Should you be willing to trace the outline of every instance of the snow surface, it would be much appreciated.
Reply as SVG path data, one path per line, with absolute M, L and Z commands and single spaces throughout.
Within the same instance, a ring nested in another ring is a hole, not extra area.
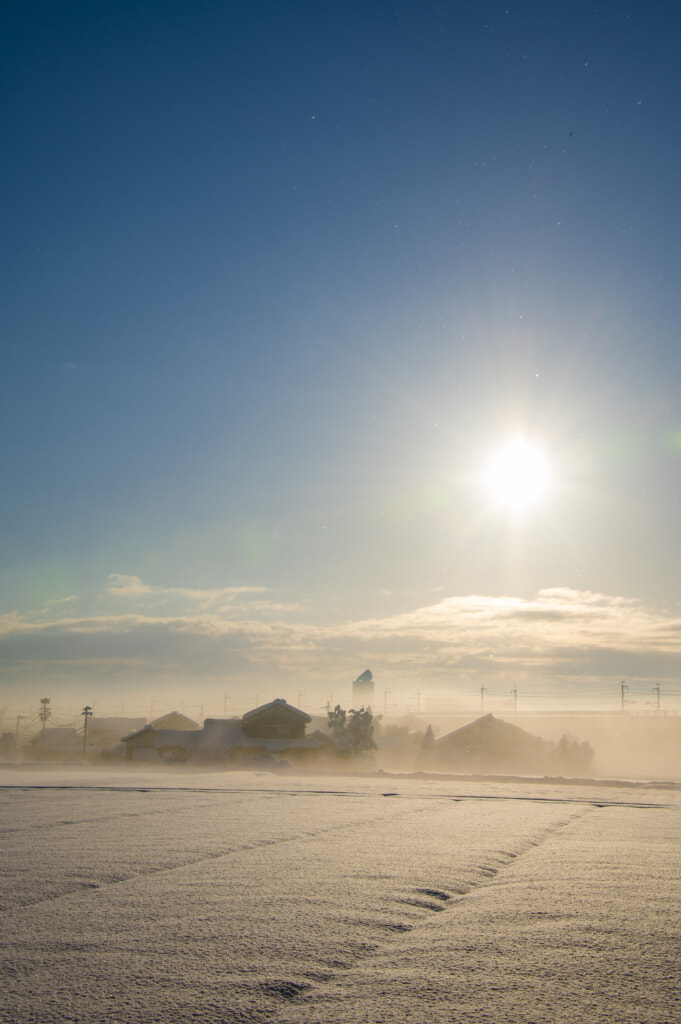
M 0 1022 L 41 1024 L 292 1022 L 476 1022 L 672 1023 L 681 1020 L 681 799 L 675 787 L 374 777 L 322 777 L 258 773 L 92 772 L 0 769 L 0 831 L 3 871 L 0 886 Z

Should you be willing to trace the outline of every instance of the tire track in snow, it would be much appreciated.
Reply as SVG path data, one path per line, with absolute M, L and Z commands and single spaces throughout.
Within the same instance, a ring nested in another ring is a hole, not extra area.
M 419 886 L 402 895 L 393 896 L 395 906 L 409 907 L 411 911 L 424 912 L 417 923 L 396 922 L 392 925 L 379 926 L 380 936 L 367 946 L 364 955 L 358 951 L 352 962 L 324 972 L 321 977 L 318 970 L 305 971 L 297 978 L 288 977 L 257 983 L 256 988 L 275 1002 L 301 1007 L 308 1001 L 312 1004 L 317 997 L 324 998 L 324 990 L 336 984 L 344 975 L 375 958 L 382 958 L 401 935 L 427 928 L 434 914 L 443 912 L 454 916 L 458 905 L 473 892 L 497 883 L 506 868 L 576 822 L 601 809 L 599 804 L 588 802 L 561 820 L 545 826 L 518 843 L 516 849 L 502 850 L 488 856 L 485 861 L 472 867 L 471 880 L 454 886 Z M 298 1015 L 294 1017 L 265 1014 L 262 1019 L 283 1024 L 295 1024 Z M 660 805 L 648 805 L 652 808 Z
M 352 829 L 371 829 L 387 820 L 379 815 L 360 822 L 344 822 L 327 827 L 300 829 L 289 835 L 271 836 L 235 843 L 226 848 L 194 856 L 188 856 L 174 864 L 157 865 L 141 871 L 132 871 L 110 880 L 80 882 L 60 892 L 37 899 L 30 899 L 5 909 L 0 909 L 0 918 L 77 895 L 99 892 L 104 889 L 125 884 L 132 881 L 170 873 L 192 867 L 196 867 L 250 851 L 301 842 Z M 407 809 L 390 820 L 408 819 L 415 815 L 427 814 L 427 808 Z M 98 824 L 108 818 L 89 819 L 75 824 Z M 166 809 L 155 813 L 167 813 Z M 141 816 L 146 817 L 141 811 Z

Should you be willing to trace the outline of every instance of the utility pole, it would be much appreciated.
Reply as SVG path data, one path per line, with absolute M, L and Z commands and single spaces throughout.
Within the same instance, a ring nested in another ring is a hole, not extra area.
M 660 712 L 660 684 L 657 684 L 652 688 L 652 692 L 656 695 L 656 708 L 658 715 Z
M 481 686 L 480 691 L 480 707 L 481 715 L 484 714 L 484 698 L 487 691 L 486 687 Z
M 416 693 L 417 701 L 417 714 L 420 714 L 421 710 L 421 705 L 420 701 L 421 695 L 421 691 L 417 689 Z
M 629 691 L 629 686 L 623 680 L 621 683 L 621 711 L 624 712 L 625 708 L 625 691 Z
M 517 715 L 517 701 L 518 693 L 517 688 L 514 687 L 511 692 L 513 698 L 514 708 L 514 714 Z
M 225 693 L 223 696 L 223 718 L 227 717 L 226 713 L 227 711 L 227 703 L 229 699 L 229 695 Z
M 85 706 L 80 715 L 84 717 L 83 736 L 83 760 L 85 760 L 86 752 L 87 733 L 88 719 L 93 715 L 92 706 Z
M 38 713 L 42 724 L 41 727 L 41 744 L 44 749 L 45 746 L 45 733 L 46 723 L 51 714 L 50 703 L 50 698 L 41 698 L 40 701 L 41 706 Z
M 387 716 L 388 698 L 391 692 L 386 689 L 384 691 L 384 710 L 383 714 L 384 720 Z

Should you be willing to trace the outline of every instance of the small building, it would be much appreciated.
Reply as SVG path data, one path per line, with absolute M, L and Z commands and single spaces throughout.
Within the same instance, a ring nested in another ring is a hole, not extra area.
M 200 732 L 199 724 L 178 712 L 173 711 L 121 738 L 125 748 L 125 756 L 127 761 L 152 761 L 169 757 L 168 751 L 172 751 L 178 759 L 182 757 L 181 753 L 187 746 L 186 735 Z

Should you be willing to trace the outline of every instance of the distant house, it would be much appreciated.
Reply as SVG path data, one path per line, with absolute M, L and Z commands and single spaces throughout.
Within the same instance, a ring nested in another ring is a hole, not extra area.
M 551 754 L 553 745 L 512 724 L 488 714 L 450 733 L 439 738 L 427 750 L 422 751 L 421 764 L 460 770 L 497 771 L 525 771 L 542 770 Z
M 44 734 L 39 733 L 31 739 L 29 745 L 31 756 L 39 758 L 44 757 L 63 759 L 80 754 L 82 750 L 82 730 L 80 735 L 75 727 L 46 727 Z
M 157 734 L 155 729 L 150 725 L 145 725 L 144 727 L 132 733 L 121 738 L 121 742 L 125 745 L 125 753 L 127 761 L 138 760 L 153 760 L 157 758 L 156 749 L 156 740 Z
M 305 735 L 305 728 L 311 721 L 311 717 L 304 712 L 290 705 L 284 699 L 276 699 L 271 702 L 248 712 L 242 718 L 242 727 L 244 736 L 248 738 L 265 739 L 303 739 Z
M 87 732 L 87 750 L 89 754 L 98 757 L 112 752 L 118 744 L 122 732 L 129 732 L 143 727 L 145 718 L 111 717 L 100 717 L 94 714 L 89 722 Z M 79 734 L 82 739 L 82 729 L 79 729 Z
M 123 737 L 121 741 L 125 746 L 126 759 L 130 761 L 153 760 L 174 755 L 179 756 L 184 747 L 185 734 L 200 731 L 199 724 L 180 713 L 173 711 Z M 174 734 L 180 734 L 178 739 Z
M 62 760 L 80 759 L 83 755 L 83 728 L 74 726 L 66 727 L 47 726 L 44 731 L 39 731 L 25 746 L 26 755 L 38 760 Z M 90 757 L 105 756 L 109 749 L 117 746 L 122 730 L 139 730 L 144 724 L 145 718 L 105 717 L 92 716 L 88 724 L 86 754 Z
M 240 719 L 206 719 L 202 729 L 157 728 L 160 720 L 124 738 L 127 761 L 220 761 L 235 765 L 254 758 L 267 756 L 299 762 L 316 758 L 332 746 L 330 739 L 318 732 L 306 737 L 305 728 L 311 721 L 310 716 L 279 698 L 248 712 Z

